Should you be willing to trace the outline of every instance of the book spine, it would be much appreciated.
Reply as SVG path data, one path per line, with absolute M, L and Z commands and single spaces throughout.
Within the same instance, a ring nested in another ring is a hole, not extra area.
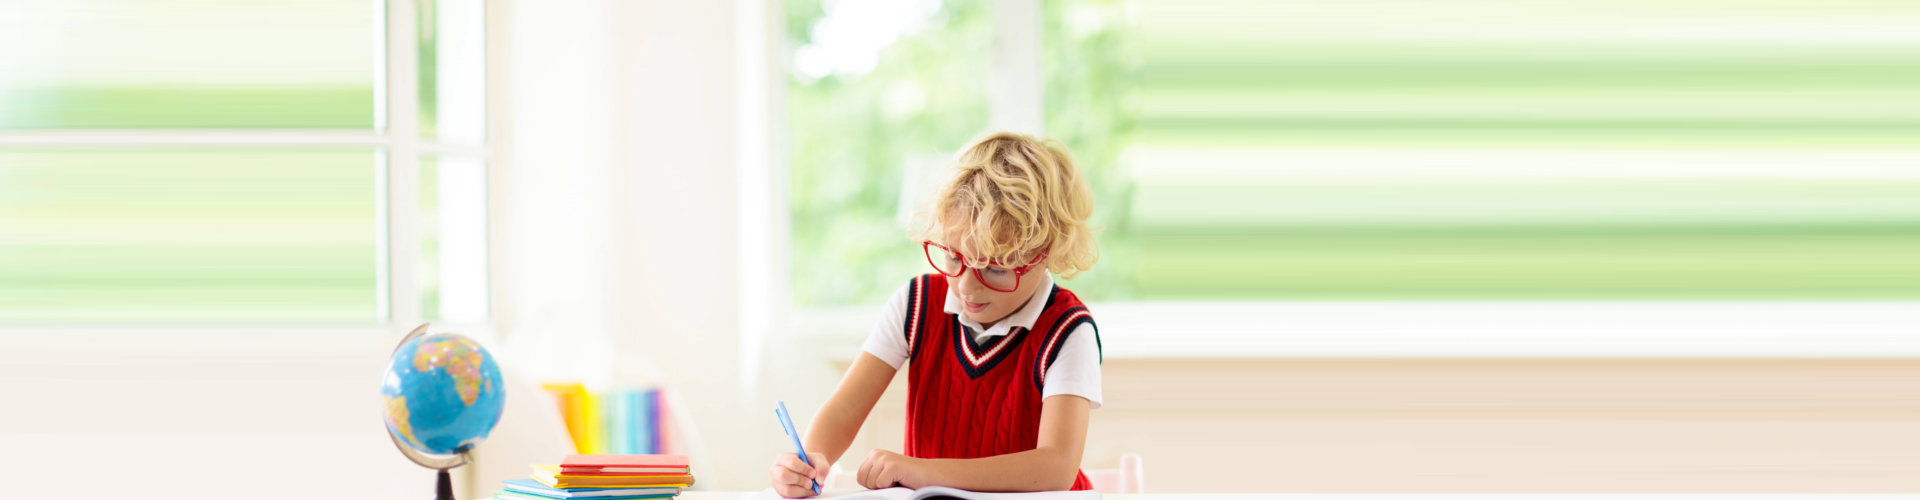
M 626 391 L 620 390 L 615 390 L 602 400 L 606 403 L 602 408 L 604 435 L 607 444 L 605 448 L 609 454 L 628 454 L 632 452 L 625 445 L 627 437 L 630 433 L 630 429 L 626 427 L 630 420 L 625 402 Z
M 645 429 L 643 425 L 645 417 L 640 404 L 643 394 L 642 390 L 634 389 L 629 389 L 622 392 L 622 407 L 628 418 L 623 424 L 624 431 L 622 445 L 627 454 L 641 454 L 646 453 L 646 448 L 642 446 Z
M 635 441 L 637 453 L 648 454 L 655 453 L 652 434 L 653 417 L 651 411 L 652 406 L 651 397 L 651 389 L 639 391 L 634 400 L 636 418 Z
M 576 452 L 584 452 L 586 442 L 584 417 L 580 412 L 581 398 L 585 391 L 578 383 L 543 384 L 543 388 L 553 397 L 569 435 Z
M 662 438 L 662 418 L 664 414 L 660 389 L 654 388 L 647 391 L 648 409 L 648 429 L 649 441 L 648 454 L 664 454 L 665 444 Z
M 583 437 L 584 443 L 581 452 L 585 454 L 605 454 L 603 437 L 602 418 L 600 411 L 600 401 L 590 392 L 583 391 L 581 399 L 582 405 L 576 410 L 585 416 Z

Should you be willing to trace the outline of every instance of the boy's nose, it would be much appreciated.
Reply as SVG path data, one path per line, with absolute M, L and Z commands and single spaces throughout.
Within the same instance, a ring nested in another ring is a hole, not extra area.
M 958 282 L 951 285 L 958 290 L 963 298 L 973 296 L 980 291 L 981 284 L 976 277 L 972 275 L 976 271 L 970 268 L 964 270 L 960 276 L 953 278 Z

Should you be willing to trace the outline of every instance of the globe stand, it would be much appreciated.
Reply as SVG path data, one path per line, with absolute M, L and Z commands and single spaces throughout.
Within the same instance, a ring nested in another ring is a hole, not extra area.
M 437 479 L 436 492 L 434 500 L 454 500 L 449 472 L 445 469 L 437 470 Z
M 471 457 L 468 451 L 464 450 L 452 455 L 443 455 L 423 453 L 409 446 L 391 433 L 388 433 L 390 439 L 405 457 L 417 464 L 437 471 L 436 483 L 434 500 L 455 500 L 452 489 L 450 470 L 471 462 Z M 429 325 L 424 323 L 411 331 L 398 345 L 404 346 L 416 337 L 424 335 Z
M 468 452 L 464 451 L 454 455 L 437 455 L 422 453 L 409 447 L 398 439 L 390 435 L 390 438 L 401 452 L 410 460 L 420 465 L 437 471 L 436 484 L 434 500 L 455 500 L 452 490 L 450 470 L 470 462 L 471 458 Z

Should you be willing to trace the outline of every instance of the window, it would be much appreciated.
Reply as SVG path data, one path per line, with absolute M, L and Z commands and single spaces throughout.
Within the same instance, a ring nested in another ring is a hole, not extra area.
M 1920 290 L 1920 151 L 1911 139 L 1920 129 L 1920 90 L 1909 54 L 1920 41 L 1920 10 L 1883 4 L 1790 3 L 1756 10 L 1705 2 L 1527 2 L 1503 0 L 1339 2 L 1035 0 L 1040 6 L 1043 60 L 1045 134 L 1063 139 L 1095 181 L 1103 259 L 1068 287 L 1101 301 L 1779 301 L 1912 300 Z M 877 304 L 909 275 L 923 271 L 905 225 L 951 153 L 987 126 L 989 78 L 997 7 L 1022 1 L 827 2 L 788 1 L 792 297 L 803 308 Z
M 995 28 L 989 1 L 841 2 L 794 1 L 787 4 L 791 73 L 787 92 L 793 301 L 806 307 L 876 304 L 911 276 L 928 271 L 916 241 L 910 241 L 909 221 L 938 186 L 952 153 L 988 128 Z M 1132 251 L 1123 222 L 1129 183 L 1114 161 L 1133 118 L 1124 104 L 1134 65 L 1114 42 L 1124 42 L 1120 2 L 1049 2 L 1042 14 L 1050 49 L 1041 59 L 1050 65 L 1043 86 L 1049 105 L 1046 125 L 1050 134 L 1067 142 L 1093 181 L 1099 205 L 1096 224 L 1104 225 L 1102 265 L 1075 282 L 1076 290 L 1095 298 L 1120 298 L 1130 293 L 1126 268 L 1105 265 Z
M 926 265 L 909 258 L 917 251 L 905 232 L 913 197 L 956 147 L 986 127 L 988 55 L 992 34 L 984 2 L 873 1 L 807 2 L 788 2 L 792 76 L 787 91 L 790 179 L 793 288 L 796 302 L 806 305 L 843 305 L 877 301 Z
M 1142 246 L 1134 283 L 1147 298 L 1259 300 L 1871 300 L 1920 299 L 1920 149 L 1920 90 L 1909 54 L 1920 41 L 1920 10 L 1876 3 L 1785 2 L 1759 9 L 1715 2 L 1516 1 L 1502 0 L 1344 2 L 1164 1 L 1141 1 L 1141 126 L 1124 153 L 1138 184 L 1131 219 Z
M 84 0 L 10 5 L 0 24 L 0 57 L 0 263 L 0 321 L 19 323 L 369 323 L 419 320 L 482 321 L 487 317 L 484 17 L 477 1 L 353 2 L 303 0 L 290 2 Z

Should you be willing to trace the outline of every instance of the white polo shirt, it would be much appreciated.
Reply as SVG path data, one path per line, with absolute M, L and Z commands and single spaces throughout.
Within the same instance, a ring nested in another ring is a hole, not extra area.
M 1069 333 L 1054 363 L 1047 369 L 1042 388 L 1042 399 L 1059 394 L 1077 395 L 1089 400 L 1090 408 L 1098 409 L 1102 402 L 1100 357 L 1093 324 L 1081 324 Z M 911 351 L 903 332 L 907 314 L 907 302 L 911 281 L 894 292 L 862 347 L 863 351 L 873 355 L 897 370 L 905 364 Z M 1043 280 L 1029 302 L 989 329 L 961 313 L 961 303 L 950 287 L 947 292 L 944 313 L 958 316 L 959 321 L 978 343 L 985 343 L 987 339 L 1008 334 L 1013 327 L 1032 329 L 1050 297 L 1054 283 L 1050 273 L 1038 273 Z

